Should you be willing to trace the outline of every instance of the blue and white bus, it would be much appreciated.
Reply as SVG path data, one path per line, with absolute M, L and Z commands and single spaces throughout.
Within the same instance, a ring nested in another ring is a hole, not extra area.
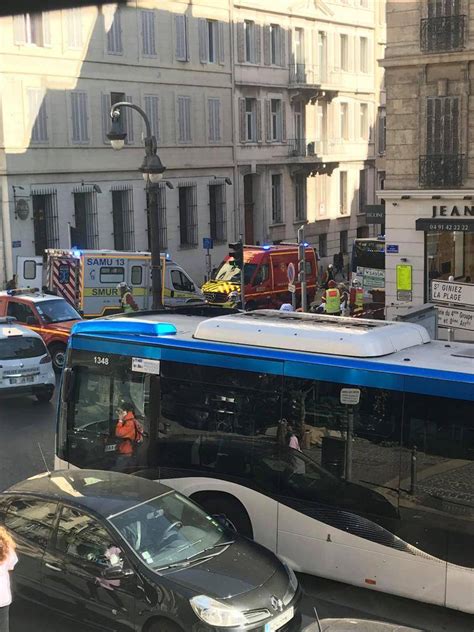
M 299 571 L 474 613 L 474 346 L 430 340 L 426 330 L 419 325 L 268 311 L 257 311 L 212 318 L 180 314 L 141 314 L 77 323 L 71 337 L 63 380 L 57 439 L 57 467 L 119 468 L 125 459 L 117 459 L 116 410 L 124 402 L 130 402 L 145 431 L 145 441 L 135 443 L 126 470 L 166 483 L 202 504 L 210 514 L 225 514 L 239 531 L 268 547 Z

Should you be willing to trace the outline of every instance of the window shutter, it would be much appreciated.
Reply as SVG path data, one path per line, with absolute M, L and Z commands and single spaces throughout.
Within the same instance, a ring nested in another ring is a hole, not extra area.
M 256 138 L 257 142 L 262 142 L 262 101 L 260 100 L 256 100 Z
M 334 69 L 338 72 L 341 68 L 341 45 L 342 47 L 340 34 L 336 33 L 334 33 Z
M 255 51 L 254 60 L 256 64 L 261 64 L 261 26 L 257 24 L 255 24 Z
M 292 30 L 288 29 L 287 35 L 288 39 L 288 55 L 290 64 L 291 66 L 294 62 L 294 55 L 292 47 Z
M 459 151 L 459 100 L 456 96 L 455 98 L 451 99 L 451 152 L 456 155 Z
M 281 101 L 281 140 L 286 143 L 287 137 L 286 114 L 286 103 L 283 101 Z
M 186 48 L 186 23 L 185 25 L 186 16 L 182 15 L 175 15 L 175 22 L 176 44 L 176 51 L 175 55 L 177 61 L 187 61 Z
M 217 34 L 218 40 L 218 60 L 219 64 L 224 65 L 225 61 L 225 48 L 224 27 L 224 23 L 220 21 L 218 23 L 218 30 Z
M 284 28 L 280 27 L 280 64 L 283 68 L 287 66 L 286 53 L 286 42 L 287 34 Z
M 14 43 L 18 45 L 23 45 L 26 41 L 26 34 L 25 15 L 15 15 L 13 18 L 14 40 Z
M 51 46 L 51 35 L 50 20 L 50 16 L 49 12 L 43 12 L 42 15 L 43 38 L 43 44 L 46 48 Z
M 182 142 L 184 139 L 184 110 L 183 99 L 182 97 L 178 97 L 178 140 Z
M 266 137 L 266 141 L 271 143 L 272 139 L 272 131 L 271 108 L 271 102 L 268 98 L 265 101 L 265 121 Z
M 67 19 L 68 43 L 68 48 L 80 48 L 82 45 L 82 14 L 80 8 L 69 9 L 66 13 Z
M 134 112 L 132 108 L 125 108 L 126 112 L 126 130 L 127 134 L 126 141 L 128 145 L 134 143 Z M 132 104 L 132 97 L 127 95 L 125 100 Z
M 80 95 L 80 113 L 81 135 L 81 140 L 85 142 L 89 140 L 88 129 L 88 119 L 87 98 L 87 94 L 83 91 Z
M 207 63 L 209 58 L 208 48 L 207 29 L 207 20 L 200 18 L 199 21 L 199 55 L 201 63 Z
M 111 103 L 111 99 L 110 94 L 101 94 L 102 114 L 103 141 L 103 143 L 109 144 L 110 142 L 106 136 L 111 126 L 112 122 L 110 116 Z
M 214 114 L 213 99 L 208 99 L 208 139 L 211 141 L 215 140 L 214 118 Z
M 153 10 L 141 10 L 142 34 L 142 55 L 156 56 L 155 27 L 155 14 Z
M 156 137 L 157 143 L 159 140 L 160 133 L 159 126 L 159 97 L 155 95 L 146 95 L 144 98 L 144 108 L 150 122 L 152 134 Z
M 244 23 L 240 21 L 237 25 L 237 59 L 239 63 L 243 63 L 245 60 L 245 48 L 244 27 Z
M 246 117 L 245 98 L 239 98 L 239 134 L 241 143 L 246 143 Z
M 264 54 L 263 56 L 265 65 L 271 65 L 271 45 L 270 26 L 266 24 L 263 28 L 263 40 Z

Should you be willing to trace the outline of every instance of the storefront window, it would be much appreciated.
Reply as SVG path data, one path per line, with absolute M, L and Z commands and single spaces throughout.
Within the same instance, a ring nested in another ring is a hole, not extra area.
M 427 260 L 426 265 L 428 282 L 438 279 L 445 280 L 454 280 L 458 282 L 471 283 L 474 276 L 474 233 L 457 231 L 451 232 L 431 232 L 426 234 L 426 252 Z

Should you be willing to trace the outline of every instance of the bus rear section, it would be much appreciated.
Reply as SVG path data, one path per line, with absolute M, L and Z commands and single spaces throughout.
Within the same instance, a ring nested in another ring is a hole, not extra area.
M 474 613 L 474 376 L 472 351 L 464 344 L 430 341 L 426 331 L 418 325 L 268 311 L 259 311 L 213 319 L 171 315 L 111 319 L 77 324 L 69 350 L 59 417 L 57 444 L 58 465 L 107 469 L 117 468 L 116 409 L 121 401 L 131 402 L 147 436 L 144 443 L 136 446 L 126 471 L 161 480 L 202 504 L 211 514 L 224 513 L 237 529 L 278 553 L 296 570 L 372 589 Z M 344 404 L 343 389 L 357 390 L 357 403 Z

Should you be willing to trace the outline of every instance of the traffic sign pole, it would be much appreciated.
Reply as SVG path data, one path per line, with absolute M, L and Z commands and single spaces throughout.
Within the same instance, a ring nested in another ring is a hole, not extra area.
M 301 286 L 301 303 L 302 311 L 306 312 L 308 308 L 307 301 L 307 288 L 306 277 L 305 254 L 306 246 L 305 248 L 304 229 L 304 225 L 298 229 L 297 236 L 298 242 L 299 264 L 299 279 Z

